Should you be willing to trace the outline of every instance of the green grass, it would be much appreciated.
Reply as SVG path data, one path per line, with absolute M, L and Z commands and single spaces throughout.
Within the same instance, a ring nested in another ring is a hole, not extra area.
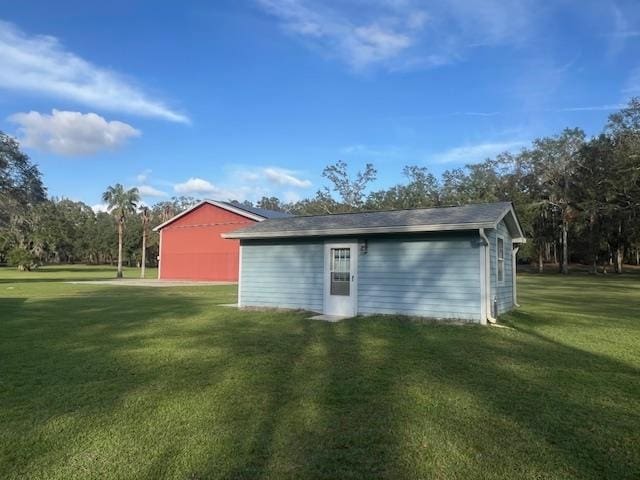
M 302 312 L 240 312 L 216 305 L 235 301 L 235 286 L 155 288 L 66 284 L 60 280 L 112 277 L 113 269 L 58 268 L 28 274 L 0 268 L 0 478 L 64 479 L 107 478 L 268 478 L 601 479 L 640 478 L 640 275 L 590 277 L 581 273 L 567 277 L 523 275 L 519 283 L 521 308 L 500 319 L 511 328 L 422 324 L 389 317 L 359 318 L 336 324 L 308 321 Z

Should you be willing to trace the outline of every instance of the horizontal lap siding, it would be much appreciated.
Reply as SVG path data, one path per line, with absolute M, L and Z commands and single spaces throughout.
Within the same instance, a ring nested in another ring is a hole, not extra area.
M 321 312 L 323 308 L 323 288 L 324 254 L 322 241 L 296 241 L 280 242 L 258 241 L 242 241 L 242 265 L 240 285 L 240 300 L 242 306 L 304 309 Z
M 368 240 L 368 253 L 359 256 L 358 269 L 358 312 L 365 314 L 399 314 L 480 321 L 480 264 L 478 235 L 468 234 L 453 234 Z
M 513 308 L 513 285 L 512 256 L 513 252 L 511 236 L 503 220 L 498 225 L 498 229 L 493 229 L 488 232 L 488 236 L 491 244 L 491 287 L 492 303 L 494 295 L 497 299 L 498 314 L 505 313 Z M 497 240 L 498 236 L 504 237 L 504 282 L 499 283 L 497 279 Z

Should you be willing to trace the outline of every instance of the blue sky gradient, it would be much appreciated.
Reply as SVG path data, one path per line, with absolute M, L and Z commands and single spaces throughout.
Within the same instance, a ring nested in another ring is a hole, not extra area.
M 442 0 L 347 0 L 336 2 L 305 0 L 261 0 L 201 2 L 61 2 L 52 10 L 50 2 L 24 1 L 5 4 L 0 24 L 0 129 L 18 137 L 31 157 L 41 166 L 50 193 L 98 205 L 105 186 L 117 182 L 140 187 L 148 204 L 179 194 L 226 199 L 255 200 L 264 195 L 277 195 L 288 201 L 311 195 L 322 185 L 321 168 L 342 158 L 355 170 L 370 161 L 380 170 L 374 189 L 400 181 L 403 165 L 422 164 L 435 173 L 526 146 L 532 139 L 578 125 L 591 135 L 600 132 L 608 115 L 640 91 L 640 11 L 635 1 L 612 1 Z

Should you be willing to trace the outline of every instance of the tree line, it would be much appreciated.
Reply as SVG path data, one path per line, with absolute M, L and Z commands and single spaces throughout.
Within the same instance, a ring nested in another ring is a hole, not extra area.
M 370 188 L 378 175 L 371 163 L 352 175 L 343 160 L 327 166 L 321 173 L 328 183 L 309 198 L 287 204 L 276 197 L 263 197 L 254 206 L 301 215 L 460 205 L 477 202 L 513 201 L 529 242 L 520 252 L 521 259 L 533 263 L 540 272 L 549 263 L 557 264 L 560 272 L 567 273 L 571 261 L 590 265 L 593 272 L 612 270 L 622 273 L 624 263 L 640 263 L 640 98 L 632 98 L 625 107 L 611 115 L 600 134 L 588 139 L 580 128 L 566 129 L 556 135 L 537 139 L 517 153 L 504 152 L 483 162 L 447 170 L 438 178 L 424 166 L 408 165 L 403 168 L 404 182 L 378 190 Z M 198 202 L 193 197 L 176 197 L 149 207 L 141 205 L 137 189 L 126 189 L 121 185 L 110 186 L 103 196 L 110 213 L 95 212 L 85 203 L 48 197 L 39 171 L 11 137 L 0 133 L 0 263 L 6 262 L 26 268 L 42 263 L 74 262 L 140 265 L 155 265 L 158 252 L 158 237 L 150 229 Z

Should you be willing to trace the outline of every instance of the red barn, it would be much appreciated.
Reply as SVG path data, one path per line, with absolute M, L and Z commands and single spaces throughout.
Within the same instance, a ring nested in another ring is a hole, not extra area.
M 285 213 L 256 208 L 225 202 L 204 200 L 153 229 L 160 233 L 158 279 L 168 280 L 238 281 L 239 253 L 239 240 L 223 239 L 220 235 L 266 219 L 290 216 Z

